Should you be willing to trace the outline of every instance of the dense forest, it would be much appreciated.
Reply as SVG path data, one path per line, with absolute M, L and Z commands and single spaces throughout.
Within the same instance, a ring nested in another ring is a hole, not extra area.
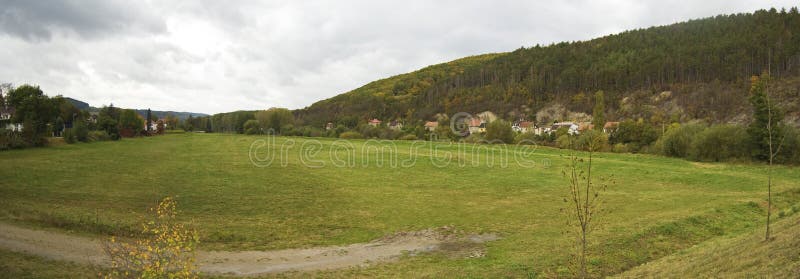
M 744 121 L 748 114 L 747 93 L 751 76 L 768 71 L 779 86 L 781 100 L 790 106 L 800 99 L 800 86 L 797 78 L 800 73 L 800 15 L 795 7 L 789 10 L 762 10 L 746 14 L 724 15 L 663 26 L 628 31 L 587 41 L 569 42 L 518 49 L 512 52 L 469 57 L 373 82 L 347 93 L 317 102 L 306 108 L 294 111 L 298 124 L 322 128 L 328 121 L 352 127 L 371 118 L 384 119 L 433 120 L 437 113 L 451 114 L 462 111 L 473 113 L 489 110 L 506 119 L 512 120 L 522 118 L 536 120 L 536 112 L 558 103 L 569 111 L 589 113 L 591 109 L 591 95 L 598 90 L 605 91 L 609 119 L 619 120 L 633 118 L 678 121 L 702 119 L 715 123 Z

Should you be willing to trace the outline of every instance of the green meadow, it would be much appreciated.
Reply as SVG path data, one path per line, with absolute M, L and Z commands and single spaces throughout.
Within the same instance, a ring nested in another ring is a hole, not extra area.
M 25 226 L 98 237 L 139 229 L 136 224 L 157 201 L 166 196 L 176 197 L 183 220 L 194 223 L 201 233 L 201 248 L 209 250 L 260 250 L 338 245 L 365 242 L 398 232 L 452 226 L 465 233 L 496 233 L 502 239 L 485 244 L 486 256 L 475 258 L 457 257 L 442 251 L 404 257 L 400 261 L 353 269 L 320 272 L 317 276 L 344 277 L 362 276 L 495 277 L 541 277 L 572 276 L 571 262 L 576 240 L 567 223 L 564 198 L 568 195 L 567 180 L 561 175 L 570 151 L 539 147 L 479 146 L 482 157 L 465 152 L 474 146 L 442 143 L 401 141 L 383 142 L 352 140 L 348 145 L 335 139 L 278 137 L 271 144 L 265 137 L 224 134 L 185 134 L 0 152 L 0 221 Z M 750 233 L 763 228 L 766 202 L 767 166 L 760 164 L 708 164 L 648 155 L 595 153 L 593 172 L 609 185 L 606 191 L 600 193 L 602 202 L 598 225 L 591 235 L 590 271 L 596 275 L 612 275 L 715 238 Z M 800 170 L 795 167 L 777 166 L 774 170 L 775 216 L 791 215 L 791 207 L 800 203 Z M 32 260 L 5 251 L 0 258 L 33 266 Z M 263 160 L 270 152 L 276 157 L 269 165 Z

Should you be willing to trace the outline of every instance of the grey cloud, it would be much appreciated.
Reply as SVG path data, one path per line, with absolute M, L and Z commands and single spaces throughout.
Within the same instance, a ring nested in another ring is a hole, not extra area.
M 15 36 L 32 41 L 50 40 L 55 32 L 70 32 L 86 38 L 93 38 L 122 31 L 164 32 L 164 24 L 157 17 L 150 14 L 135 5 L 136 1 L 113 1 L 91 0 L 78 1 L 74 0 L 62 1 L 37 1 L 15 0 L 2 0 L 0 4 L 2 8 L 0 15 L 0 32 Z
M 330 1 L 142 1 L 56 0 L 34 1 L 0 0 L 0 62 L 0 82 L 40 84 L 49 94 L 59 93 L 87 101 L 94 105 L 113 103 L 119 106 L 214 113 L 244 109 L 261 109 L 275 106 L 297 108 L 356 88 L 371 81 L 466 56 L 492 52 L 511 51 L 522 46 L 588 39 L 633 28 L 640 28 L 726 13 L 749 12 L 759 8 L 796 5 L 793 1 L 644 1 L 622 0 L 602 1 L 578 0 L 556 1 L 479 1 L 475 0 L 451 1 L 376 1 L 372 0 Z

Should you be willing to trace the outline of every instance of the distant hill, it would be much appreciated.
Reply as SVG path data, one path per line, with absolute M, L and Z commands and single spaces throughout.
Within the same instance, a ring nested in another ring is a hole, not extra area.
M 187 112 L 165 111 L 156 111 L 154 110 L 150 112 L 154 115 L 159 118 L 164 118 L 168 115 L 171 114 L 182 120 L 189 118 L 189 116 L 194 117 L 202 117 L 209 116 L 208 114 L 191 112 Z M 148 109 L 136 109 L 137 113 L 144 117 L 146 116 L 147 110 Z
M 81 110 L 89 110 L 91 107 L 88 103 L 71 98 L 67 97 L 62 97 L 66 100 L 71 103 L 77 108 Z
M 656 27 L 628 31 L 591 40 L 521 48 L 511 52 L 468 57 L 369 83 L 352 91 L 324 100 L 295 111 L 296 117 L 307 125 L 322 127 L 327 121 L 352 123 L 352 118 L 362 122 L 369 118 L 431 120 L 438 113 L 452 114 L 463 111 L 473 113 L 489 110 L 506 119 L 526 118 L 534 121 L 537 112 L 555 106 L 570 112 L 590 113 L 593 102 L 591 94 L 602 89 L 606 94 L 607 119 L 639 118 L 659 122 L 705 119 L 711 122 L 742 122 L 750 116 L 747 98 L 750 77 L 768 70 L 780 85 L 778 96 L 787 107 L 789 121 L 800 122 L 800 15 L 795 7 L 788 11 L 762 10 L 751 13 L 719 16 Z M 554 117 L 566 118 L 568 112 Z M 541 122 L 553 119 L 537 119 Z
M 158 111 L 154 110 L 150 112 L 158 118 L 164 118 L 168 115 L 171 114 L 182 120 L 187 119 L 189 116 L 194 117 L 199 117 L 210 116 L 204 113 L 187 112 L 165 111 Z M 78 109 L 90 111 L 99 111 L 99 108 L 93 107 L 87 103 L 79 100 L 68 97 L 63 98 L 68 101 L 78 108 Z M 145 117 L 148 109 L 136 109 L 137 113 L 143 117 Z

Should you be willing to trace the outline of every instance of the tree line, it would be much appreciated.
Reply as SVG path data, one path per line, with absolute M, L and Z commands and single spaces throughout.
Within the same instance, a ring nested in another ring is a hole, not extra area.
M 44 146 L 50 137 L 62 137 L 66 143 L 112 140 L 118 140 L 124 137 L 129 137 L 158 134 L 163 133 L 165 124 L 161 123 L 152 130 L 148 130 L 144 123 L 155 123 L 156 119 L 151 115 L 143 117 L 134 110 L 117 108 L 112 105 L 102 107 L 95 116 L 87 110 L 80 110 L 60 95 L 51 97 L 46 95 L 39 87 L 25 84 L 17 87 L 4 83 L 3 88 L 4 94 L 0 94 L 0 108 L 10 115 L 10 118 L 0 120 L 0 150 Z

